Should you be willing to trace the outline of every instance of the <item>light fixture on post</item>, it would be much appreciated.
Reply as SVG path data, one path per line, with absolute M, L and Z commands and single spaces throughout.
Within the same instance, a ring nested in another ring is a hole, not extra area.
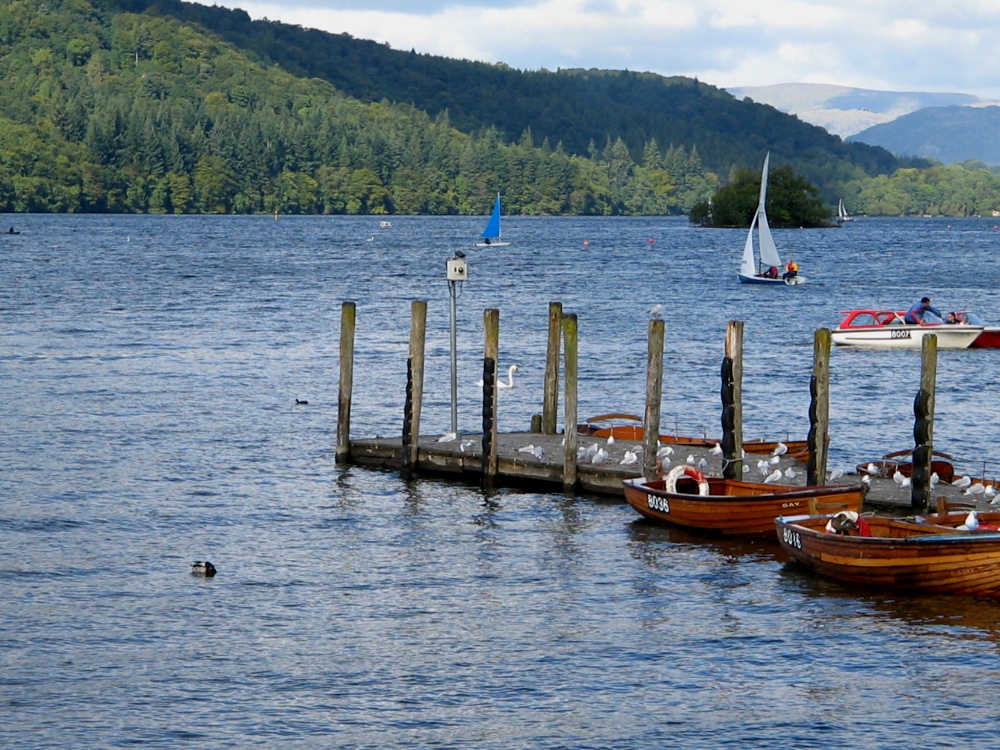
M 457 367 L 457 285 L 467 279 L 468 270 L 464 252 L 456 251 L 453 257 L 447 260 L 447 278 L 449 286 L 450 302 L 450 339 L 451 361 L 451 431 L 457 434 L 458 428 L 457 396 L 458 392 Z

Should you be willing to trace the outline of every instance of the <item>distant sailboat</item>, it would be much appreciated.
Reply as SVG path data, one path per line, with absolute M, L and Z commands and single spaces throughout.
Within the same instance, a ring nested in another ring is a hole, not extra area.
M 501 228 L 501 206 L 500 193 L 497 194 L 492 214 L 481 236 L 481 241 L 476 243 L 476 246 L 506 246 L 511 243 L 502 241 Z
M 738 276 L 740 283 L 793 285 L 805 283 L 805 278 L 796 274 L 782 274 L 782 262 L 770 231 L 765 209 L 769 159 L 768 152 L 763 165 L 758 206 L 747 235 Z M 756 251 L 754 245 L 754 232 L 756 228 L 758 236 L 758 247 Z
M 840 198 L 838 208 L 837 222 L 842 223 L 846 222 L 853 221 L 853 217 L 850 216 L 847 212 L 842 199 Z

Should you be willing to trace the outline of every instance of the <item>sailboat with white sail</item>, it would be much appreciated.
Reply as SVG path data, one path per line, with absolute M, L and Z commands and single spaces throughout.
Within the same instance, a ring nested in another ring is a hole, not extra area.
M 495 202 L 491 216 L 481 236 L 481 240 L 475 244 L 479 247 L 487 246 L 492 247 L 509 245 L 510 243 L 502 240 L 501 227 L 501 202 L 500 193 L 497 193 Z
M 769 151 L 763 165 L 758 206 L 747 235 L 738 276 L 739 283 L 793 285 L 802 284 L 806 279 L 797 273 L 797 266 L 790 262 L 788 267 L 782 273 L 782 262 L 770 230 L 765 210 L 766 193 L 768 177 Z M 757 234 L 757 243 L 756 248 L 754 241 L 755 229 Z
M 839 200 L 838 208 L 837 223 L 843 223 L 853 221 L 853 217 L 850 216 L 847 212 L 842 199 Z

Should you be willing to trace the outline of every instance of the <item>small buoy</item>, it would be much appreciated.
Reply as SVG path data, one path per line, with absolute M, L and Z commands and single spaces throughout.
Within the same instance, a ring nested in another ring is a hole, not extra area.
M 589 240 L 584 240 L 583 243 L 584 246 L 588 246 L 589 244 Z
M 192 563 L 191 570 L 192 575 L 208 577 L 212 577 L 216 575 L 217 571 L 214 565 L 208 561 L 196 561 Z
M 654 244 L 655 242 L 654 238 L 649 238 L 647 243 Z

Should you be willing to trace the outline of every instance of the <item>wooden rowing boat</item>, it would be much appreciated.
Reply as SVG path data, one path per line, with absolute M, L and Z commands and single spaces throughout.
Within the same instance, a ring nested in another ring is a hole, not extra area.
M 687 475 L 677 478 L 674 484 L 670 484 L 669 477 L 664 479 L 633 479 L 624 481 L 626 501 L 638 512 L 648 519 L 711 535 L 775 538 L 774 519 L 779 515 L 814 512 L 817 506 L 830 510 L 845 509 L 860 512 L 865 492 L 863 484 L 836 486 L 797 486 L 747 482 L 713 477 L 700 479 Z
M 963 528 L 968 517 L 965 513 L 938 514 L 919 519 L 899 519 L 884 517 L 863 517 L 871 536 L 831 533 L 826 530 L 832 515 L 783 517 L 776 519 L 775 524 L 780 544 L 792 559 L 822 575 L 844 581 L 905 591 L 990 595 L 1000 595 L 1000 512 L 979 513 L 980 527 L 972 532 Z
M 599 437 L 613 436 L 616 440 L 642 441 L 644 436 L 643 421 L 642 417 L 625 413 L 612 413 L 593 417 L 578 425 L 577 434 Z M 660 434 L 659 443 L 670 444 L 680 444 L 696 447 L 712 448 L 722 440 L 705 437 Z M 780 441 L 769 441 L 762 438 L 756 438 L 743 441 L 743 448 L 747 453 L 770 454 L 774 452 Z M 787 448 L 787 456 L 804 462 L 808 455 L 808 448 L 806 440 L 784 441 Z
M 897 470 L 905 477 L 912 477 L 912 449 L 905 449 L 900 451 L 885 454 L 880 461 L 858 463 L 856 467 L 857 473 L 891 478 Z M 940 481 L 949 482 L 953 481 L 955 474 L 952 455 L 939 451 L 932 451 L 932 459 L 931 472 L 937 474 Z

